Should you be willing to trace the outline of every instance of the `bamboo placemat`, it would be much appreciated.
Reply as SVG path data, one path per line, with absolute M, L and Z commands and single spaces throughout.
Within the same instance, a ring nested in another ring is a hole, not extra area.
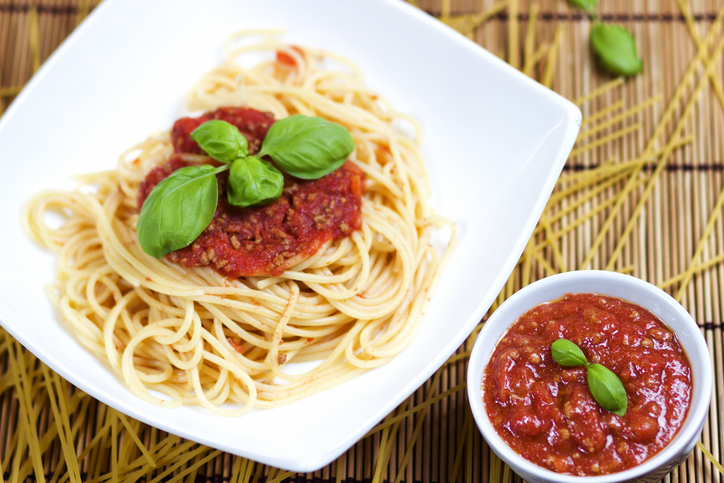
M 722 314 L 724 310 L 724 221 L 720 218 L 724 203 L 724 91 L 722 87 L 721 2 L 710 0 L 600 0 L 599 12 L 601 20 L 622 24 L 634 32 L 645 71 L 631 80 L 615 80 L 598 68 L 588 47 L 589 17 L 560 0 L 422 0 L 413 3 L 582 107 L 584 122 L 579 140 L 523 257 L 491 310 L 522 286 L 553 273 L 586 268 L 617 270 L 657 284 L 677 298 L 695 318 L 707 340 L 715 367 L 715 394 L 698 449 L 663 482 L 719 482 L 723 478 L 711 461 L 722 461 L 721 407 L 724 402 L 724 358 L 722 354 Z M 477 330 L 449 362 L 366 437 L 330 466 L 311 474 L 293 474 L 236 457 L 169 435 L 130 419 L 78 391 L 48 369 L 0 329 L 0 477 L 10 481 L 328 481 L 517 481 L 521 481 L 487 448 L 472 420 L 464 390 L 467 356 Z M 4 111 L 39 66 L 94 7 L 98 0 L 0 0 L 0 113 Z

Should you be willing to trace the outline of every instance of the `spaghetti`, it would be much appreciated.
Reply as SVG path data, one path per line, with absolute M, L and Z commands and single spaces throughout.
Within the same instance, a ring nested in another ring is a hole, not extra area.
M 185 97 L 188 110 L 195 111 L 242 105 L 272 113 L 277 120 L 296 114 L 323 117 L 345 127 L 352 135 L 356 148 L 350 159 L 366 176 L 361 229 L 323 249 L 279 276 L 228 278 L 210 268 L 189 268 L 147 255 L 139 247 L 135 230 L 139 187 L 148 172 L 166 162 L 173 151 L 168 132 L 158 134 L 124 152 L 116 170 L 79 176 L 80 186 L 72 192 L 54 190 L 38 193 L 28 202 L 21 217 L 28 236 L 59 254 L 57 280 L 48 292 L 79 341 L 121 375 L 133 393 L 147 401 L 169 407 L 196 403 L 217 414 L 242 415 L 253 407 L 278 407 L 331 387 L 389 361 L 410 343 L 457 238 L 454 225 L 429 207 L 429 181 L 419 153 L 420 131 L 414 120 L 397 112 L 363 84 L 360 70 L 346 59 L 316 50 L 293 47 L 264 32 L 243 32 L 234 34 L 226 44 L 226 62 L 204 75 Z M 448 226 L 452 232 L 448 246 L 440 255 L 430 240 L 438 226 Z M 247 69 L 239 66 L 240 57 L 259 51 L 277 54 Z M 44 218 L 50 210 L 64 215 L 61 227 L 49 227 Z M 309 363 L 306 371 L 296 375 L 283 369 L 291 362 Z M 407 136 L 392 125 L 402 120 L 414 126 L 415 136 Z M 238 45 L 248 34 L 264 34 L 262 42 Z M 323 67 L 330 60 L 344 65 L 340 70 Z

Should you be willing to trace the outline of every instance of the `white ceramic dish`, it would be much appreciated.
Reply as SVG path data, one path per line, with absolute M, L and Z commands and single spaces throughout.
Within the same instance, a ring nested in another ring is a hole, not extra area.
M 544 206 L 577 135 L 581 115 L 577 108 L 419 10 L 399 1 L 374 0 L 358 2 L 272 0 L 263 2 L 246 1 L 106 0 L 51 57 L 0 120 L 0 148 L 4 176 L 0 179 L 1 221 L 4 230 L 0 244 L 3 254 L 0 281 L 0 318 L 5 328 L 54 370 L 91 395 L 133 417 L 183 437 L 269 464 L 296 471 L 310 471 L 326 465 L 347 449 L 427 379 L 464 340 L 489 307 L 514 266 Z M 365 73 L 368 84 L 391 100 L 397 109 L 419 118 L 426 136 L 423 149 L 433 181 L 435 207 L 455 220 L 460 230 L 460 244 L 442 280 L 414 343 L 391 363 L 332 390 L 279 409 L 256 411 L 240 419 L 223 419 L 194 406 L 171 410 L 150 405 L 132 395 L 110 369 L 77 344 L 47 300 L 42 288 L 54 278 L 55 256 L 29 242 L 20 229 L 19 214 L 22 204 L 36 191 L 49 187 L 72 188 L 71 174 L 113 168 L 121 151 L 183 115 L 182 99 L 187 89 L 205 71 L 222 61 L 224 39 L 235 30 L 254 27 L 285 28 L 289 42 L 326 48 L 355 60 Z
M 615 483 L 632 481 L 643 482 L 657 482 L 689 455 L 698 439 L 706 419 L 712 395 L 713 377 L 708 347 L 704 338 L 692 317 L 683 307 L 664 291 L 642 280 L 615 272 L 599 271 L 578 271 L 555 275 L 536 282 L 518 291 L 495 311 L 484 325 L 472 350 L 468 368 L 467 389 L 472 412 L 480 431 L 493 451 L 524 479 L 531 483 Z M 659 453 L 642 464 L 628 470 L 603 476 L 585 477 L 558 474 L 533 464 L 511 449 L 496 432 L 488 419 L 482 399 L 481 383 L 483 371 L 497 343 L 509 328 L 521 315 L 539 304 L 560 298 L 567 293 L 595 293 L 620 298 L 639 305 L 649 310 L 675 332 L 692 365 L 693 383 L 692 401 L 686 420 L 674 440 Z

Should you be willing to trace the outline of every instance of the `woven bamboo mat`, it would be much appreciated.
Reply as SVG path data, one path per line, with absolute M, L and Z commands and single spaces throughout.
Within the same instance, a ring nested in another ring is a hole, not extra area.
M 646 70 L 632 80 L 617 81 L 598 69 L 587 44 L 591 20 L 561 0 L 520 1 L 464 0 L 420 0 L 412 4 L 455 27 L 481 45 L 578 104 L 584 114 L 583 130 L 528 248 L 492 309 L 522 286 L 556 272 L 587 268 L 618 270 L 657 284 L 679 299 L 700 325 L 715 363 L 715 395 L 699 446 L 664 482 L 719 482 L 722 478 L 713 461 L 723 461 L 724 358 L 722 354 L 722 314 L 724 310 L 724 222 L 720 217 L 724 203 L 724 110 L 719 12 L 723 4 L 712 0 L 600 0 L 600 19 L 625 25 L 634 33 Z M 4 332 L 0 332 L 0 476 L 9 481 L 299 481 L 520 481 L 486 446 L 472 420 L 464 390 L 467 354 L 477 330 L 451 360 L 382 423 L 333 464 L 313 474 L 295 474 L 251 462 L 175 437 L 129 419 L 80 392 L 48 370 Z M 0 112 L 4 111 L 38 67 L 93 8 L 98 0 L 0 0 Z

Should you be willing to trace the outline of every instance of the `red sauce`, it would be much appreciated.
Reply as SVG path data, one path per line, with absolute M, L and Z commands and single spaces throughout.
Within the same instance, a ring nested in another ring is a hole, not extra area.
M 637 465 L 655 455 L 673 439 L 687 415 L 692 391 L 691 366 L 675 335 L 655 316 L 641 307 L 615 298 L 593 294 L 569 294 L 560 300 L 538 306 L 523 315 L 509 330 L 496 347 L 483 376 L 483 398 L 489 419 L 500 436 L 513 449 L 531 462 L 556 472 L 578 475 L 595 475 L 619 472 Z M 569 339 L 580 347 L 589 362 L 603 364 L 619 376 L 626 390 L 628 405 L 625 415 L 620 417 L 602 408 L 592 396 L 587 384 L 585 367 L 562 367 L 553 360 L 549 346 L 559 338 Z
M 270 204 L 248 208 L 239 208 L 228 204 L 226 197 L 227 171 L 217 175 L 219 199 L 213 220 L 201 235 L 190 245 L 167 255 L 168 260 L 191 267 L 210 266 L 229 277 L 278 275 L 311 256 L 334 240 L 343 238 L 361 228 L 361 206 L 364 187 L 364 174 L 356 165 L 347 161 L 343 166 L 328 175 L 316 180 L 300 180 L 286 175 L 282 196 Z M 270 115 L 246 108 L 222 108 L 194 119 L 186 118 L 177 120 L 172 131 L 172 141 L 177 153 L 202 153 L 199 147 L 189 136 L 190 132 L 207 119 L 221 119 L 236 125 L 249 142 L 251 153 L 256 153 L 273 119 Z M 172 155 L 168 162 L 150 171 L 140 186 L 138 204 L 139 210 L 150 192 L 156 185 L 176 170 L 189 165 L 180 155 Z M 210 157 L 208 163 L 216 163 Z
M 282 51 L 276 51 L 276 59 L 277 63 L 284 65 L 288 67 L 296 67 L 296 62 L 295 58 L 288 54 Z M 291 46 L 291 49 L 303 56 L 305 52 L 299 47 L 295 46 Z

